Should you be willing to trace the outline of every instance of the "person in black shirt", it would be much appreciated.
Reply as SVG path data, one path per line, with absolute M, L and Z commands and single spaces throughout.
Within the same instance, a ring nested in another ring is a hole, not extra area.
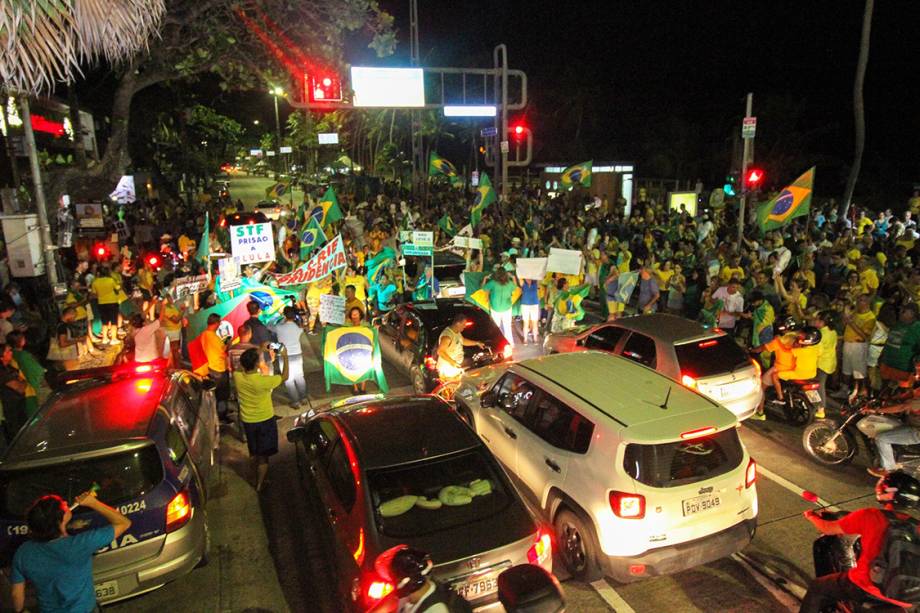
M 264 325 L 258 318 L 261 308 L 257 302 L 251 300 L 247 305 L 247 309 L 250 317 L 246 322 L 249 325 L 252 332 L 252 338 L 250 342 L 254 345 L 259 346 L 267 342 L 276 342 L 277 338 L 275 334 Z

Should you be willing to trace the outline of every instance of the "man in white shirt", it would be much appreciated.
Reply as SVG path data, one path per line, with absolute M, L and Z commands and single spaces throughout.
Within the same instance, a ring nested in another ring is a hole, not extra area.
M 134 314 L 130 322 L 133 331 L 135 362 L 151 362 L 158 359 L 172 356 L 169 347 L 169 341 L 158 319 L 145 324 L 145 320 L 141 314 Z
M 728 332 L 734 331 L 738 314 L 744 310 L 744 300 L 739 290 L 739 284 L 737 279 L 731 279 L 727 285 L 718 288 L 713 294 L 713 298 L 721 300 L 723 304 L 718 316 L 718 324 L 720 328 Z
M 289 376 L 284 382 L 285 389 L 290 399 L 292 409 L 299 410 L 301 405 L 306 401 L 308 395 L 303 366 L 302 347 L 301 343 L 304 332 L 303 328 L 295 322 L 296 310 L 292 307 L 287 307 L 283 310 L 285 321 L 271 328 L 279 341 L 286 348 L 289 366 Z

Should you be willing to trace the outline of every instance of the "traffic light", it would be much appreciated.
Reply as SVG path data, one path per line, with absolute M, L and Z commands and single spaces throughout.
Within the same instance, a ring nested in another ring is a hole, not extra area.
M 524 123 L 516 123 L 509 128 L 509 131 L 512 137 L 515 141 L 519 142 L 523 141 L 526 137 L 527 127 Z
M 755 168 L 749 168 L 745 176 L 745 187 L 750 191 L 754 191 L 758 189 L 762 186 L 763 180 L 765 175 L 762 169 L 754 167 Z
M 343 98 L 341 84 L 339 77 L 333 73 L 319 73 L 314 75 L 306 75 L 308 97 L 311 102 L 341 102 Z
M 146 262 L 154 269 L 159 269 L 161 265 L 161 260 L 159 256 L 155 254 L 149 254 L 146 258 Z
M 736 196 L 737 183 L 737 179 L 734 174 L 730 174 L 726 176 L 724 185 L 723 186 L 723 191 L 726 196 L 731 197 Z
M 92 252 L 94 257 L 100 262 L 105 261 L 109 258 L 110 253 L 108 247 L 103 243 L 96 243 L 93 248 Z

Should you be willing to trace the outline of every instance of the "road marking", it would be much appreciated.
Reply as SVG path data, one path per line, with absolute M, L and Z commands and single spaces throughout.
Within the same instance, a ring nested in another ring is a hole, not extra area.
M 793 611 L 801 608 L 801 600 L 804 596 L 804 590 L 798 585 L 788 581 L 786 583 L 789 591 L 781 587 L 767 574 L 743 556 L 736 553 L 731 556 L 731 559 L 739 564 L 765 589 L 773 596 L 775 600 L 784 606 L 788 610 Z
M 598 579 L 590 584 L 610 607 L 617 613 L 635 613 L 634 609 L 628 605 L 624 599 L 613 589 L 607 581 L 603 579 Z
M 757 468 L 757 472 L 793 493 L 797 496 L 801 498 L 803 492 L 808 491 L 764 467 L 763 465 L 758 463 Z M 824 507 L 833 512 L 837 512 L 842 510 L 828 501 L 818 497 L 816 503 L 820 506 Z

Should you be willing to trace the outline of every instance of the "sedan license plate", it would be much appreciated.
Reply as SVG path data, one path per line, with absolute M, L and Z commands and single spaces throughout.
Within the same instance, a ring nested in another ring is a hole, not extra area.
M 722 399 L 732 399 L 740 396 L 751 388 L 750 384 L 746 381 L 739 381 L 733 383 L 724 385 L 720 387 L 720 395 Z
M 805 390 L 806 396 L 810 402 L 815 403 L 821 403 L 821 398 L 819 392 L 815 390 Z
M 682 501 L 683 515 L 687 516 L 714 509 L 720 506 L 721 500 L 718 495 L 705 495 L 687 499 Z
M 479 577 L 475 577 L 470 579 L 453 585 L 454 591 L 466 600 L 472 601 L 491 594 L 497 591 L 497 581 L 498 573 L 490 573 Z
M 113 598 L 118 596 L 119 593 L 117 580 L 113 580 L 94 585 L 95 593 L 96 600 L 104 600 Z

